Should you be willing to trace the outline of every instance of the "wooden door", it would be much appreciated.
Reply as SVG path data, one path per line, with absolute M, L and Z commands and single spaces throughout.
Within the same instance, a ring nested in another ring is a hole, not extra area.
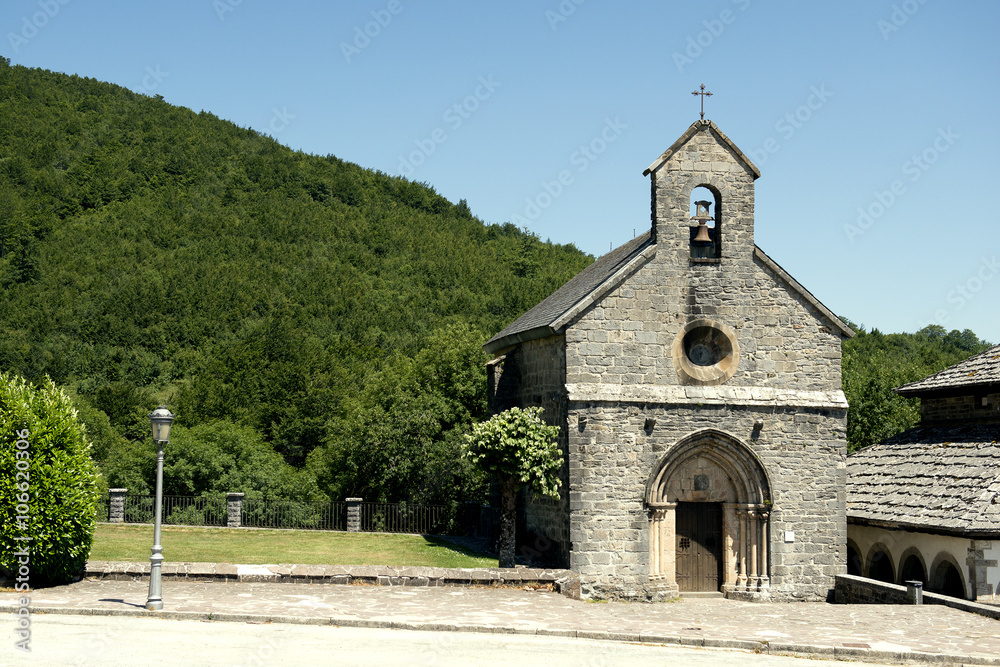
M 722 552 L 722 503 L 679 502 L 677 506 L 676 513 L 676 579 L 680 592 L 720 591 Z

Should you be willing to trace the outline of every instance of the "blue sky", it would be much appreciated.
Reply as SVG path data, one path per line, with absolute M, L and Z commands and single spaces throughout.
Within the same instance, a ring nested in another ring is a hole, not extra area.
M 824 2 L 717 0 L 698 2 L 559 0 L 492 2 L 361 0 L 350 2 L 231 0 L 124 1 L 6 0 L 0 10 L 0 53 L 18 64 L 102 79 L 262 131 L 294 149 L 343 159 L 430 184 L 451 201 L 465 200 L 484 222 L 516 222 L 546 239 L 599 255 L 649 228 L 649 183 L 641 172 L 698 118 L 699 100 L 690 94 L 703 82 L 714 95 L 706 100 L 706 118 L 711 119 L 756 163 L 763 175 L 756 183 L 756 243 L 836 313 L 885 332 L 914 331 L 932 322 L 1000 343 L 1000 233 L 996 210 L 988 205 L 999 174 L 1000 2 L 891 0 Z

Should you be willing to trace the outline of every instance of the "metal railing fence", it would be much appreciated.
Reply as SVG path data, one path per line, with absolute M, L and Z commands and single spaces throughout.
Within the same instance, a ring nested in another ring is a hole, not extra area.
M 242 503 L 242 526 L 265 528 L 286 528 L 343 531 L 347 528 L 347 503 L 337 501 L 329 502 L 304 502 L 287 500 L 246 499 Z
M 215 526 L 226 526 L 227 516 L 227 505 L 225 497 L 206 496 L 202 497 L 178 496 L 162 496 L 162 523 L 166 525 Z M 153 523 L 155 497 L 151 495 L 125 494 L 124 523 Z
M 407 503 L 347 502 L 342 501 L 322 502 L 245 498 L 241 495 L 237 505 L 232 505 L 224 494 L 214 496 L 163 496 L 163 525 L 215 526 L 220 527 L 232 526 L 295 529 L 425 534 L 468 534 L 489 537 L 496 531 L 496 510 L 478 502 L 447 505 L 422 505 Z M 119 509 L 116 519 L 110 495 L 105 494 L 97 513 L 98 521 L 133 523 L 153 523 L 154 499 L 152 495 L 120 493 L 118 497 Z M 350 526 L 349 517 L 353 512 L 356 519 L 355 526 Z
M 360 507 L 360 531 L 367 532 L 406 533 L 423 534 L 444 534 L 453 529 L 456 522 L 455 510 L 445 505 L 416 505 L 404 503 L 389 503 L 361 502 Z

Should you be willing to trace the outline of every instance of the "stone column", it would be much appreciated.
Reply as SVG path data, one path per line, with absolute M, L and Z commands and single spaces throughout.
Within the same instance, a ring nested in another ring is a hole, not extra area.
M 227 493 L 227 528 L 239 528 L 242 524 L 242 506 L 245 493 Z
M 739 536 L 740 531 L 737 505 L 733 503 L 723 503 L 723 576 L 722 589 L 724 593 L 731 592 L 737 587 L 738 581 Z
M 769 535 L 768 526 L 769 512 L 765 510 L 758 513 L 759 520 L 760 540 L 760 564 L 758 570 L 760 577 L 760 590 L 769 590 L 768 545 Z
M 668 583 L 675 583 L 675 513 L 676 503 L 666 503 L 650 508 L 648 530 L 649 554 L 649 561 L 648 573 L 651 578 L 661 579 Z
M 737 509 L 736 511 L 739 528 L 737 556 L 737 572 L 736 589 L 740 591 L 745 591 L 747 583 L 746 570 L 746 559 L 748 546 L 747 541 L 747 519 L 745 509 Z
M 660 554 L 659 525 L 662 518 L 662 510 L 656 509 L 652 509 L 649 514 L 648 535 L 648 545 L 649 549 L 648 558 L 649 565 L 648 569 L 648 573 L 651 578 L 657 578 L 660 574 Z
M 758 526 L 757 513 L 751 510 L 747 512 L 749 532 L 749 565 L 748 580 L 747 584 L 750 591 L 756 591 L 759 585 L 758 558 Z
M 345 501 L 347 504 L 347 532 L 360 532 L 361 526 L 360 505 L 363 500 L 362 498 L 346 498 Z
M 122 488 L 109 489 L 109 514 L 108 521 L 111 523 L 123 523 L 125 519 L 125 495 L 128 489 Z
M 966 563 L 968 567 L 971 600 L 975 601 L 979 598 L 993 598 L 993 591 L 987 576 L 987 568 L 997 567 L 997 560 L 986 560 L 985 553 L 992 548 L 992 540 L 971 540 L 969 545 Z

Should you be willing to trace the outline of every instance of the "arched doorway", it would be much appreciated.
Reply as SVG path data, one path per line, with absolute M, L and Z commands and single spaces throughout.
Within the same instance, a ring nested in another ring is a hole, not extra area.
M 851 540 L 847 540 L 847 575 L 863 576 L 863 563 L 857 545 Z
M 875 545 L 872 549 L 869 556 L 868 574 L 868 578 L 892 584 L 895 582 L 892 559 L 880 545 Z
M 904 584 L 909 581 L 919 581 L 926 586 L 927 580 L 925 568 L 922 560 L 916 549 L 912 548 L 907 550 L 902 557 L 902 562 L 899 569 L 899 584 Z
M 649 579 L 677 592 L 712 591 L 754 593 L 769 590 L 768 525 L 771 508 L 770 486 L 765 471 L 748 447 L 732 436 L 716 430 L 704 430 L 681 440 L 666 453 L 650 476 L 646 495 L 649 514 Z
M 953 562 L 944 559 L 939 555 L 939 561 L 934 567 L 931 582 L 930 591 L 962 599 L 966 598 L 964 585 L 961 574 Z

